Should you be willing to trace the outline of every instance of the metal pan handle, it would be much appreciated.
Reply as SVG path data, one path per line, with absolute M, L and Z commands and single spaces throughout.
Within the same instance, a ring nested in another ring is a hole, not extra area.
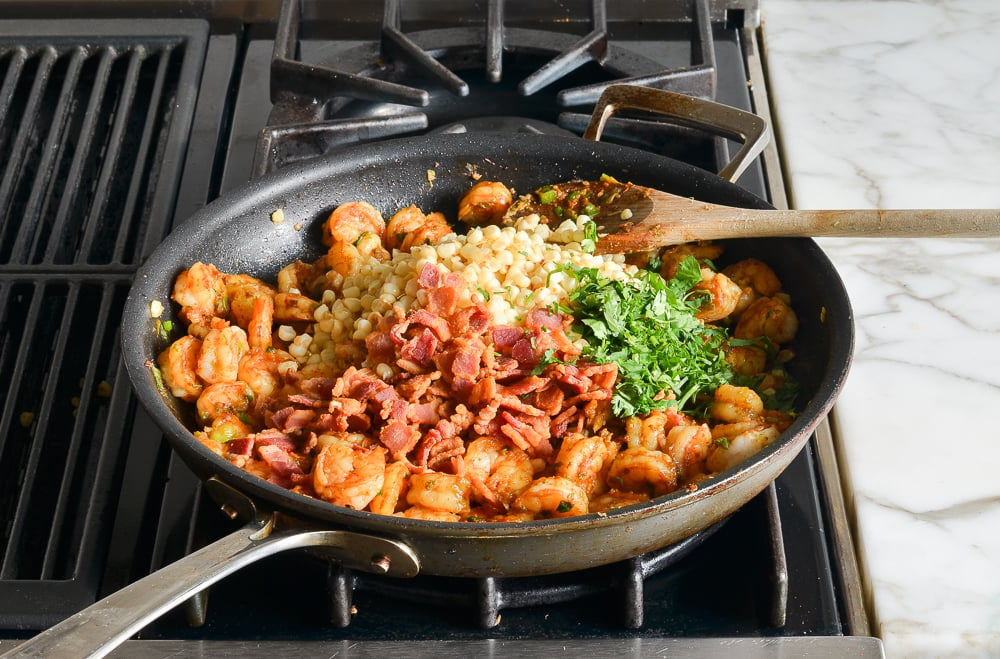
M 659 113 L 668 116 L 677 124 L 710 132 L 742 143 L 742 147 L 718 173 L 720 177 L 735 182 L 756 156 L 760 154 L 769 142 L 771 135 L 769 126 L 763 118 L 742 110 L 711 101 L 679 93 L 642 86 L 621 84 L 608 86 L 597 101 L 588 126 L 583 137 L 592 140 L 599 140 L 610 117 L 621 109 L 634 109 Z
M 348 567 L 400 577 L 415 576 L 419 570 L 418 558 L 407 546 L 388 539 L 340 530 L 320 529 L 298 529 L 274 530 L 274 516 L 265 520 L 258 519 L 238 530 L 108 596 L 7 652 L 2 657 L 36 657 L 78 659 L 82 657 L 103 657 L 156 618 L 215 582 L 249 564 L 270 555 L 296 548 L 320 548 Z

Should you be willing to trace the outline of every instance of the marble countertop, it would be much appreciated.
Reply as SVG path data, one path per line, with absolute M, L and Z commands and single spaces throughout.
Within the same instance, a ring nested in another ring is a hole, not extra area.
M 837 446 L 852 514 L 874 634 L 883 639 L 887 657 L 1000 657 L 1000 239 L 839 239 L 819 240 L 844 277 L 856 314 L 857 342 L 854 366 L 833 414 Z M 787 170 L 792 208 L 1000 208 L 1000 3 L 989 0 L 761 0 L 763 40 L 779 145 Z

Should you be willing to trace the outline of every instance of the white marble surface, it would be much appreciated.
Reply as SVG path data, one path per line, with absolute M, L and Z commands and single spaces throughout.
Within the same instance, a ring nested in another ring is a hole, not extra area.
M 856 519 L 856 532 L 876 635 L 882 637 L 888 657 L 1000 657 L 1000 239 L 823 239 L 820 243 L 844 277 L 856 313 L 857 345 L 854 366 L 834 413 L 838 447 Z M 780 145 L 787 168 L 793 208 L 930 208 L 963 207 L 1000 208 L 1000 2 L 993 0 L 862 1 L 858 0 L 761 0 L 764 41 Z

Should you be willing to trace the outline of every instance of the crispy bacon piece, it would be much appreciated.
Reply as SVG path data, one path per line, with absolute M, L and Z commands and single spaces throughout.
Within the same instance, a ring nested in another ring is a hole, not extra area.
M 420 438 L 420 434 L 415 427 L 409 426 L 403 421 L 393 420 L 383 427 L 380 432 L 379 439 L 384 446 L 389 449 L 395 459 L 402 460 L 416 445 Z

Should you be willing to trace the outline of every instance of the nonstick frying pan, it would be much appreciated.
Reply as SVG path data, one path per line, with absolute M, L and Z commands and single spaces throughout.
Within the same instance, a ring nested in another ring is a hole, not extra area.
M 523 194 L 543 184 L 572 179 L 596 179 L 602 174 L 717 203 L 763 209 L 767 203 L 714 174 L 648 152 L 570 137 L 530 135 L 463 134 L 416 137 L 357 147 L 320 160 L 285 168 L 215 201 L 178 227 L 139 269 L 125 306 L 122 328 L 123 353 L 136 396 L 176 450 L 234 517 L 251 518 L 247 526 L 54 627 L 22 647 L 49 655 L 107 651 L 178 602 L 257 557 L 295 547 L 313 546 L 349 567 L 403 577 L 419 573 L 462 577 L 538 575 L 583 569 L 628 558 L 679 541 L 722 520 L 765 488 L 797 455 L 831 407 L 846 377 L 853 349 L 853 319 L 845 288 L 831 263 L 811 239 L 730 240 L 720 266 L 752 255 L 772 265 L 790 293 L 801 323 L 792 370 L 801 384 L 800 414 L 780 438 L 741 465 L 705 480 L 693 491 L 684 490 L 604 514 L 520 523 L 445 523 L 389 517 L 339 507 L 288 491 L 243 471 L 206 449 L 192 436 L 193 410 L 160 391 L 148 366 L 169 343 L 157 335 L 149 304 L 158 300 L 167 308 L 162 318 L 182 328 L 169 297 L 176 275 L 196 261 L 212 263 L 225 272 L 242 272 L 273 281 L 279 268 L 297 258 L 312 260 L 321 255 L 320 224 L 336 205 L 357 199 L 370 202 L 387 215 L 409 204 L 453 214 L 460 196 L 478 179 L 501 180 Z M 271 222 L 272 212 L 282 209 L 284 222 Z

